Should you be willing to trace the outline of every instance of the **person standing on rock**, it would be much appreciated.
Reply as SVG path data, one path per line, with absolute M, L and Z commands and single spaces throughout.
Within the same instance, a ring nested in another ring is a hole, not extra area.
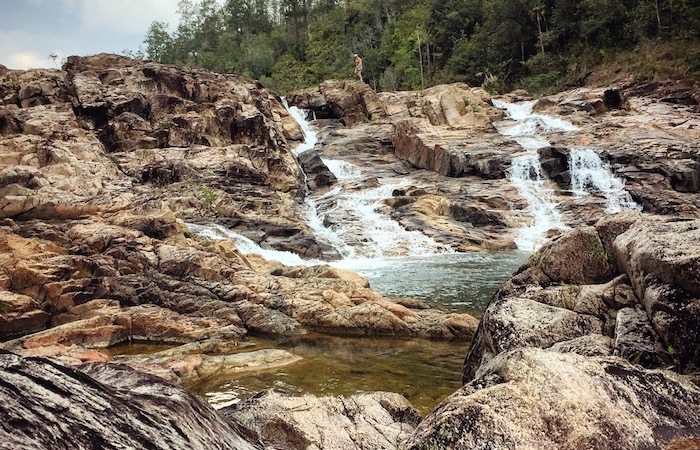
M 361 81 L 363 81 L 362 72 L 362 60 L 356 52 L 353 56 L 354 58 L 355 69 L 354 70 L 354 76 L 358 78 Z

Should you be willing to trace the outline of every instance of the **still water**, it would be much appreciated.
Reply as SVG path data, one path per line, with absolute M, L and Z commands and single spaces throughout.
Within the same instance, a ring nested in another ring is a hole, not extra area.
M 288 366 L 235 377 L 212 379 L 192 388 L 216 407 L 223 407 L 247 398 L 262 390 L 272 388 L 291 393 L 308 393 L 320 396 L 331 395 L 346 395 L 377 390 L 401 393 L 425 416 L 441 401 L 461 386 L 461 367 L 470 343 L 466 341 L 445 342 L 417 339 L 333 337 L 319 334 L 273 340 L 257 338 L 252 339 L 257 349 L 280 348 L 302 357 L 301 361 Z M 373 288 L 387 297 L 414 297 L 443 308 L 480 315 L 498 286 L 516 270 L 528 255 L 522 252 L 449 254 L 370 260 L 344 260 L 340 266 L 357 271 L 368 279 Z
M 527 258 L 530 254 L 520 251 L 508 251 L 493 253 L 456 253 L 370 260 L 344 260 L 331 265 L 352 270 L 367 278 L 372 289 L 389 298 L 410 297 L 423 300 L 435 307 L 439 307 L 480 316 L 494 292 Z
M 442 342 L 411 339 L 344 338 L 313 334 L 277 341 L 254 339 L 258 349 L 267 348 L 281 348 L 304 358 L 300 361 L 291 365 L 260 372 L 242 375 L 235 378 L 211 379 L 193 388 L 195 392 L 203 396 L 216 408 L 226 406 L 249 397 L 262 390 L 272 388 L 291 393 L 307 393 L 319 396 L 343 395 L 347 396 L 362 392 L 379 391 L 397 392 L 403 395 L 424 415 L 428 413 L 441 401 L 460 387 L 461 368 L 469 343 L 465 341 L 459 342 Z

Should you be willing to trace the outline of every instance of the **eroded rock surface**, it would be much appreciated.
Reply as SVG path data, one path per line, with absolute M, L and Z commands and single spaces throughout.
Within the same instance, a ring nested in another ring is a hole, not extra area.
M 485 311 L 463 367 L 463 388 L 447 399 L 422 422 L 404 448 L 448 448 L 452 449 L 497 448 L 579 449 L 694 448 L 700 444 L 700 416 L 696 411 L 699 398 L 697 371 L 700 366 L 696 274 L 700 263 L 698 240 L 699 220 L 644 216 L 628 211 L 556 237 L 534 254 L 496 293 Z
M 0 448 L 103 449 L 143 448 L 170 450 L 175 449 L 212 448 L 239 450 L 263 448 L 242 437 L 242 427 L 236 427 L 221 417 L 200 398 L 159 378 L 136 371 L 124 365 L 93 363 L 76 368 L 69 368 L 43 358 L 25 357 L 0 352 Z
M 294 395 L 284 394 L 274 391 L 264 391 L 235 406 L 222 410 L 223 416 L 231 418 L 256 432 L 264 444 L 291 450 L 305 450 L 312 449 L 337 450 L 346 449 L 369 450 L 380 449 L 387 450 L 396 449 L 410 434 L 421 419 L 419 413 L 400 394 L 380 392 L 353 395 L 348 397 L 316 397 L 308 395 Z
M 420 424 L 403 449 L 439 448 L 444 449 L 572 449 L 592 448 L 616 450 L 651 448 L 696 448 L 700 441 L 700 417 L 697 413 L 697 405 L 700 400 L 700 388 L 671 372 L 660 370 L 646 370 L 617 358 L 607 357 L 586 357 L 569 352 L 561 353 L 532 348 L 522 348 L 503 353 L 481 366 L 475 378 L 446 400 Z

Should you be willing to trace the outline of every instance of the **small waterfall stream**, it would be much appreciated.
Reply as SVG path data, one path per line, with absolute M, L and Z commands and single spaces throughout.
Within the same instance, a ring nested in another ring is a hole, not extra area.
M 534 101 L 513 104 L 493 99 L 494 107 L 506 110 L 511 121 L 496 123 L 496 129 L 503 135 L 512 136 L 525 151 L 521 154 L 514 156 L 507 177 L 528 204 L 527 212 L 533 217 L 531 224 L 520 229 L 516 235 L 515 242 L 519 249 L 526 251 L 536 251 L 546 240 L 546 232 L 551 229 L 567 229 L 561 218 L 554 200 L 554 191 L 548 186 L 539 161 L 538 149 L 551 145 L 540 133 L 554 131 L 571 131 L 577 129 L 568 122 L 532 112 Z
M 567 121 L 531 112 L 536 101 L 526 101 L 513 104 L 494 99 L 492 101 L 494 106 L 507 111 L 509 120 L 494 124 L 500 133 L 507 136 L 512 136 L 523 149 L 524 153 L 514 156 L 509 173 L 508 178 L 528 204 L 528 211 L 532 217 L 532 224 L 520 229 L 516 238 L 516 244 L 521 250 L 534 251 L 546 241 L 546 234 L 549 229 L 567 229 L 558 212 L 553 190 L 547 187 L 548 180 L 543 174 L 539 159 L 538 149 L 549 146 L 549 141 L 541 134 L 555 132 L 568 132 L 578 130 L 575 126 Z M 613 213 L 626 209 L 641 209 L 624 189 L 624 183 L 613 175 L 608 165 L 604 163 L 592 148 L 571 148 L 569 163 L 571 179 L 571 188 L 574 195 L 580 197 L 592 194 L 602 194 L 607 200 L 606 212 Z
M 612 175 L 609 165 L 603 162 L 593 148 L 572 148 L 570 155 L 571 188 L 574 194 L 579 197 L 599 193 L 605 197 L 607 202 L 606 211 L 610 213 L 615 213 L 626 209 L 641 210 L 641 206 L 635 203 L 624 187 L 624 181 Z
M 415 256 L 445 253 L 453 253 L 450 249 L 418 231 L 408 231 L 390 217 L 388 207 L 382 203 L 391 196 L 394 191 L 405 186 L 405 184 L 389 184 L 370 189 L 358 189 L 355 185 L 364 178 L 360 169 L 342 160 L 321 159 L 338 180 L 336 186 L 327 192 L 307 195 L 305 201 L 308 208 L 308 223 L 317 238 L 332 246 L 346 260 L 385 258 L 397 256 Z M 292 151 L 297 156 L 314 148 L 318 140 L 316 131 L 311 128 L 304 112 L 295 107 L 287 107 L 304 132 L 305 141 Z M 345 265 L 353 266 L 352 262 Z

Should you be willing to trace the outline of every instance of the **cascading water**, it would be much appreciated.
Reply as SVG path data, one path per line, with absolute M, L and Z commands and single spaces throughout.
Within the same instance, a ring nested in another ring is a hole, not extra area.
M 545 186 L 546 180 L 543 174 L 536 150 L 513 158 L 507 177 L 516 188 L 521 196 L 527 201 L 528 211 L 533 219 L 532 224 L 522 228 L 518 231 L 515 240 L 517 247 L 522 250 L 533 251 L 540 247 L 544 241 L 547 231 L 551 229 L 567 229 L 566 225 L 564 224 L 552 198 L 555 192 Z
M 229 240 L 235 244 L 239 251 L 245 254 L 258 254 L 268 260 L 273 260 L 281 262 L 287 265 L 309 265 L 322 263 L 322 261 L 309 260 L 305 260 L 295 253 L 270 249 L 264 249 L 250 239 L 229 229 L 224 226 L 217 224 L 202 225 L 194 224 L 187 224 L 191 231 L 200 236 L 212 239 L 221 240 Z
M 285 107 L 300 126 L 304 136 L 304 142 L 296 147 L 293 151 L 293 155 L 297 156 L 304 152 L 314 148 L 318 141 L 316 132 L 312 130 L 309 123 L 306 118 L 306 113 L 302 110 L 295 106 L 289 106 L 286 98 L 282 97 L 282 102 Z
M 546 139 L 538 134 L 543 132 L 560 131 L 571 131 L 577 128 L 568 122 L 532 112 L 535 101 L 523 102 L 513 104 L 493 99 L 494 106 L 506 110 L 510 119 L 515 122 L 503 122 L 495 124 L 497 129 L 503 135 L 512 136 L 525 151 L 524 153 L 513 157 L 507 176 L 519 193 L 527 202 L 528 206 L 527 210 L 532 217 L 532 224 L 520 229 L 515 239 L 518 248 L 525 251 L 533 251 L 540 247 L 546 239 L 546 234 L 549 229 L 564 229 L 568 228 L 563 222 L 553 199 L 554 193 L 552 189 L 547 187 L 547 180 L 543 175 L 537 150 L 550 145 Z
M 571 188 L 574 194 L 579 197 L 600 192 L 607 200 L 606 211 L 610 213 L 615 213 L 625 209 L 641 210 L 641 206 L 635 203 L 628 192 L 624 188 L 624 182 L 613 175 L 608 164 L 604 163 L 596 152 L 590 148 L 571 148 L 570 161 Z
M 394 256 L 421 255 L 452 252 L 449 248 L 436 242 L 431 238 L 417 231 L 408 231 L 395 221 L 390 218 L 388 212 L 381 211 L 388 208 L 382 204 L 384 200 L 391 197 L 394 190 L 404 185 L 385 185 L 367 190 L 352 190 L 346 189 L 363 178 L 362 171 L 345 161 L 333 160 L 322 160 L 337 179 L 337 186 L 328 192 L 316 195 L 306 195 L 305 202 L 309 209 L 308 222 L 317 238 L 332 246 L 345 259 L 370 258 L 382 258 Z M 317 134 L 306 119 L 306 113 L 295 107 L 288 107 L 289 112 L 297 121 L 304 132 L 305 142 L 297 147 L 293 152 L 297 156 L 313 148 L 317 141 Z
M 524 252 L 472 253 L 456 253 L 419 232 L 406 230 L 390 216 L 391 209 L 385 202 L 395 190 L 405 187 L 410 181 L 367 187 L 366 177 L 359 168 L 345 161 L 322 159 L 338 180 L 336 185 L 326 192 L 307 193 L 305 202 L 308 207 L 308 222 L 317 240 L 329 243 L 343 256 L 343 260 L 331 262 L 333 266 L 353 270 L 366 277 L 374 289 L 388 297 L 408 297 L 420 299 L 435 306 L 446 307 L 479 315 L 496 289 L 506 277 L 521 265 L 526 256 Z M 258 341 L 258 345 L 286 348 L 306 358 L 300 363 L 246 377 L 240 376 L 214 380 L 197 388 L 216 407 L 222 407 L 270 387 L 295 392 L 309 392 L 318 395 L 348 395 L 361 391 L 409 389 L 413 394 L 410 401 L 427 412 L 459 385 L 453 376 L 463 363 L 453 343 L 418 342 L 414 340 L 382 342 L 373 338 L 360 341 L 346 338 L 326 345 L 316 335 L 306 335 L 307 342 L 293 341 L 285 343 Z M 189 225 L 193 232 L 213 239 L 231 239 L 242 253 L 253 253 L 291 265 L 310 265 L 324 262 L 304 260 L 296 254 L 260 248 L 256 243 L 222 226 L 213 224 L 208 226 Z M 297 156 L 315 146 L 316 134 L 308 125 L 305 114 L 291 107 L 291 111 L 304 130 L 306 142 L 293 151 Z M 403 374 L 399 377 L 386 376 L 397 371 Z M 444 392 L 436 392 L 437 385 L 444 386 Z M 362 368 L 357 367 L 357 360 L 362 360 Z

